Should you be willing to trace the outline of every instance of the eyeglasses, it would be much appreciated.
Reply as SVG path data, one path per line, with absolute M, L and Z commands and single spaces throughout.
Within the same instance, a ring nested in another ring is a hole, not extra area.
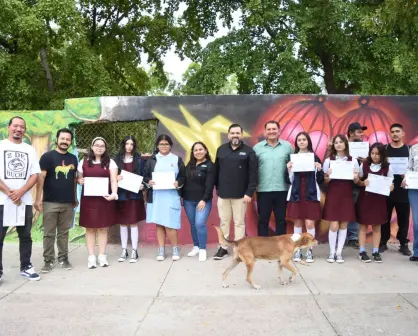
M 157 145 L 160 147 L 168 147 L 171 145 L 169 144 L 163 143 L 162 145 L 161 143 Z
M 93 145 L 93 147 L 97 148 L 101 148 L 102 149 L 107 147 L 104 145 L 95 145 L 97 144 Z

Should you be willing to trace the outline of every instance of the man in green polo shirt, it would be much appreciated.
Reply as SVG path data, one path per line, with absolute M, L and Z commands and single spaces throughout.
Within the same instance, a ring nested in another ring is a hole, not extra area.
M 259 217 L 258 228 L 258 236 L 269 236 L 269 219 L 273 210 L 276 222 L 276 235 L 281 235 L 286 233 L 286 223 L 285 218 L 286 214 L 287 196 L 289 186 L 285 181 L 286 164 L 290 161 L 290 156 L 293 152 L 293 148 L 289 142 L 279 138 L 281 133 L 279 122 L 273 121 L 268 121 L 265 125 L 265 131 L 264 133 L 266 140 L 260 142 L 253 147 L 258 160 L 258 175 L 257 204 Z

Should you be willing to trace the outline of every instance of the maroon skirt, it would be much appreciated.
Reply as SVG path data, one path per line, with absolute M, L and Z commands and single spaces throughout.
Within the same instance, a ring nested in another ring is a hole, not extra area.
M 356 221 L 356 217 L 355 206 L 353 196 L 353 182 L 348 180 L 332 180 L 328 186 L 328 191 L 326 196 L 325 203 L 323 211 L 323 219 L 327 221 L 350 222 Z
M 382 195 L 368 192 L 367 193 L 363 187 L 360 191 L 358 200 L 356 206 L 357 220 L 359 224 L 372 225 L 381 225 L 387 222 L 387 196 Z
M 100 196 L 82 196 L 80 204 L 80 212 L 79 225 L 86 228 L 104 228 L 109 227 L 115 225 L 115 201 L 107 201 L 104 197 Z
M 312 220 L 321 220 L 321 208 L 320 201 L 312 201 L 306 200 L 306 180 L 305 176 L 301 173 L 301 187 L 300 202 L 288 202 L 287 209 L 287 217 L 291 219 Z
M 124 201 L 116 201 L 116 220 L 119 224 L 128 225 L 135 224 L 143 220 L 145 220 L 146 216 L 145 209 L 145 205 L 143 200 L 128 200 Z

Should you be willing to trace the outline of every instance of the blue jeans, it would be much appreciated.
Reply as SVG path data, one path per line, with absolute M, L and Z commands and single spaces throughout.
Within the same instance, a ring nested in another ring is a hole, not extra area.
M 199 249 L 206 249 L 207 239 L 207 230 L 206 223 L 212 207 L 212 200 L 207 201 L 205 208 L 200 211 L 197 210 L 197 206 L 199 202 L 191 201 L 184 200 L 183 202 L 185 211 L 191 226 L 191 232 L 194 245 L 199 247 Z
M 411 188 L 408 192 L 409 200 L 412 212 L 413 224 L 414 241 L 413 244 L 413 255 L 417 257 L 418 257 L 418 190 L 412 189 Z
M 356 222 L 349 222 L 347 228 L 347 241 L 351 241 L 358 240 L 359 224 Z M 353 197 L 354 203 L 356 203 L 358 198 L 359 193 L 359 189 L 355 188 L 353 188 Z

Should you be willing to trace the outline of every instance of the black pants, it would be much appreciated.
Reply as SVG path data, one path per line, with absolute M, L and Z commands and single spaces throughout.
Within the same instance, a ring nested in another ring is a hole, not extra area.
M 31 264 L 30 260 L 32 251 L 32 241 L 31 236 L 32 220 L 33 216 L 32 211 L 32 206 L 26 206 L 25 213 L 25 225 L 16 227 L 19 239 L 20 265 L 21 270 Z M 10 227 L 3 227 L 3 216 L 4 206 L 0 204 L 0 272 L 3 272 L 2 257 L 3 245 L 4 239 L 9 228 Z
M 381 230 L 381 239 L 380 244 L 382 245 L 387 244 L 390 238 L 390 223 L 392 215 L 393 210 L 395 207 L 397 217 L 398 227 L 399 227 L 396 238 L 398 239 L 401 245 L 409 243 L 407 238 L 409 226 L 410 208 L 409 203 L 394 202 L 390 197 L 387 200 L 388 222 L 382 225 Z
M 269 220 L 272 212 L 274 212 L 276 224 L 276 235 L 281 235 L 286 234 L 286 222 L 285 218 L 286 214 L 287 198 L 287 191 L 280 191 L 276 192 L 257 192 L 257 203 L 259 219 L 258 226 L 258 236 L 269 236 Z

